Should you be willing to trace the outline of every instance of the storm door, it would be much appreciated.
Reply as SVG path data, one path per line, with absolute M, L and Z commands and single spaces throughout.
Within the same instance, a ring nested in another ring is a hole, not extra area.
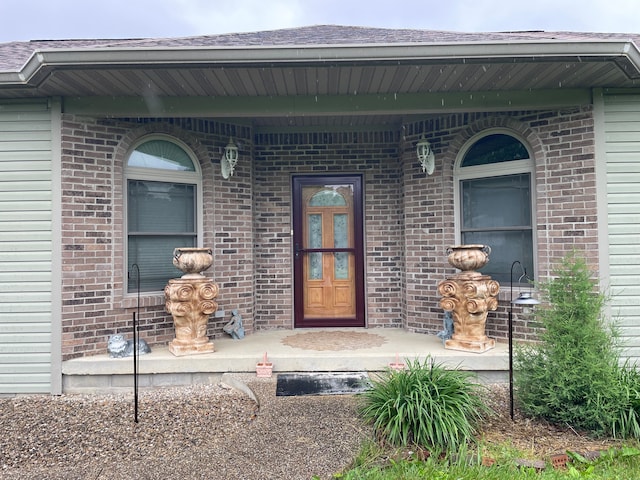
M 293 178 L 294 286 L 295 327 L 319 327 L 364 326 L 363 237 L 362 202 L 362 176 L 348 176 L 310 176 Z

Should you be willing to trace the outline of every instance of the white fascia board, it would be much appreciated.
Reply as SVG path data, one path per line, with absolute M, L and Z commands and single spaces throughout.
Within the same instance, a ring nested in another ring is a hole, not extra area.
M 55 50 L 46 50 L 35 52 L 22 71 L 32 70 L 35 65 L 65 65 L 69 66 L 122 64 L 131 65 L 221 63 L 308 63 L 333 61 L 352 62 L 364 62 L 408 60 L 427 60 L 498 59 L 510 58 L 541 59 L 552 57 L 581 57 L 585 58 L 637 55 L 638 50 L 633 43 L 620 41 L 572 42 L 539 41 L 535 42 L 491 42 L 458 44 L 400 44 L 280 46 L 222 47 L 132 48 L 115 49 L 111 48 Z
M 26 85 L 27 81 L 22 73 L 12 72 L 0 72 L 0 84 L 19 85 Z
M 355 62 L 364 63 L 415 61 L 440 63 L 474 61 L 593 61 L 599 59 L 627 59 L 636 70 L 633 74 L 640 75 L 640 52 L 633 42 L 603 40 L 591 42 L 580 41 L 570 42 L 541 41 L 462 43 L 335 45 L 226 47 L 209 47 L 143 48 L 135 47 L 115 49 L 111 48 L 56 49 L 35 51 L 19 72 L 0 73 L 0 84 L 28 84 L 42 72 L 61 67 L 73 68 L 130 66 L 145 67 L 177 65 L 228 65 L 323 64 L 328 62 L 347 63 Z
M 635 43 L 630 42 L 625 44 L 624 49 L 624 54 L 636 68 L 640 73 L 640 51 Z

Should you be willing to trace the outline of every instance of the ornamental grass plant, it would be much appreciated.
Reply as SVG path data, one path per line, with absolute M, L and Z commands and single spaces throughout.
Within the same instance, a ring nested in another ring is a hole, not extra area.
M 416 445 L 438 452 L 454 451 L 473 439 L 479 421 L 489 410 L 479 395 L 480 386 L 471 381 L 472 373 L 453 369 L 448 369 L 436 363 L 429 357 L 422 363 L 417 360 L 407 362 L 407 369 L 399 371 L 388 369 L 372 380 L 372 387 L 360 395 L 361 399 L 360 413 L 364 420 L 371 423 L 379 439 L 393 446 L 403 446 Z

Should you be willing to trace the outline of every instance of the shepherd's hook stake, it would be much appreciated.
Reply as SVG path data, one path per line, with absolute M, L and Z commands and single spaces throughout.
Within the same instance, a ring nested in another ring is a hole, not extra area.
M 134 422 L 138 424 L 138 345 L 137 316 L 139 315 L 140 301 L 140 270 L 138 264 L 133 264 L 131 268 L 136 270 L 137 305 L 136 309 L 133 313 L 133 357 L 134 387 Z

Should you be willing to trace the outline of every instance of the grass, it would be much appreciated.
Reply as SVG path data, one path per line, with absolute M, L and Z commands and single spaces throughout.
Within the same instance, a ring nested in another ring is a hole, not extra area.
M 510 447 L 506 447 L 512 460 L 505 459 L 491 466 L 482 465 L 478 457 L 473 455 L 454 455 L 442 458 L 429 457 L 425 460 L 419 459 L 415 452 L 405 451 L 390 451 L 372 443 L 366 444 L 350 469 L 334 476 L 337 480 L 406 480 L 421 479 L 444 480 L 512 480 L 525 479 L 558 480 L 585 478 L 604 480 L 623 480 L 640 478 L 640 443 L 634 442 L 621 448 L 609 450 L 594 460 L 587 459 L 576 453 L 568 452 L 570 460 L 566 469 L 555 469 L 549 464 L 542 471 L 531 467 L 519 467 L 514 459 L 518 456 Z
M 530 457 L 530 452 L 523 452 L 509 442 L 497 445 L 477 441 L 478 423 L 489 410 L 479 394 L 479 386 L 474 384 L 466 372 L 445 369 L 428 358 L 424 363 L 408 362 L 406 370 L 398 372 L 388 370 L 373 382 L 372 388 L 361 394 L 362 406 L 359 412 L 363 420 L 373 425 L 376 439 L 365 443 L 349 469 L 333 476 L 336 480 L 403 480 L 422 479 L 445 480 L 497 480 L 528 479 L 557 480 L 583 478 L 606 480 L 623 480 L 640 479 L 640 442 L 638 438 L 637 415 L 640 410 L 640 373 L 634 369 L 625 370 L 626 376 L 620 379 L 621 384 L 629 390 L 624 408 L 629 410 L 613 427 L 635 438 L 609 450 L 595 458 L 586 458 L 575 452 L 566 452 L 569 460 L 565 468 L 555 468 L 550 463 L 521 461 Z M 482 463 L 488 456 L 495 461 L 489 467 Z M 566 382 L 562 388 L 571 389 L 571 382 Z M 596 429 L 594 433 L 604 433 Z
M 335 480 L 403 480 L 422 479 L 445 480 L 498 480 L 527 479 L 558 480 L 584 478 L 607 480 L 640 479 L 640 440 L 634 439 L 620 444 L 594 459 L 585 458 L 578 453 L 567 452 L 569 459 L 566 468 L 558 469 L 541 461 L 524 463 L 522 459 L 532 460 L 531 453 L 520 450 L 508 441 L 498 444 L 478 440 L 477 423 L 488 410 L 477 387 L 465 372 L 447 370 L 428 359 L 424 363 L 408 362 L 406 371 L 387 371 L 374 381 L 371 389 L 360 395 L 363 402 L 360 411 L 363 420 L 373 425 L 376 439 L 366 442 L 348 470 L 334 475 Z M 495 462 L 489 466 L 482 464 L 489 457 Z M 633 397 L 637 400 L 640 396 L 635 390 Z M 637 380 L 637 370 L 632 377 Z

